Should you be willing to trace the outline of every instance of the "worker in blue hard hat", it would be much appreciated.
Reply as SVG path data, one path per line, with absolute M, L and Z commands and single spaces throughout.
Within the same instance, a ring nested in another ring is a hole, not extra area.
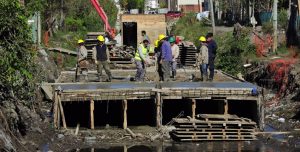
M 78 43 L 77 52 L 77 62 L 76 69 L 75 80 L 76 82 L 80 80 L 80 79 L 79 75 L 82 74 L 87 82 L 88 79 L 88 74 L 87 76 L 88 71 L 87 64 L 88 66 L 87 57 L 87 50 L 85 46 L 84 45 L 84 40 L 80 39 L 76 42 Z
M 203 36 L 202 35 L 199 39 L 201 47 L 200 47 L 199 51 L 196 55 L 197 67 L 198 65 L 200 66 L 200 70 L 201 80 L 206 81 L 208 80 L 208 74 L 207 70 L 208 66 L 208 50 L 206 38 Z

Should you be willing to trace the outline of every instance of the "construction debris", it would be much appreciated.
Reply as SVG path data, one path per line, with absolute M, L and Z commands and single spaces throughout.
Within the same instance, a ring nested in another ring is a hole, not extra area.
M 255 131 L 257 128 L 256 123 L 250 120 L 251 119 L 237 117 L 236 115 L 224 115 L 200 114 L 198 119 L 186 118 L 174 118 L 175 123 L 174 124 L 176 128 L 170 134 L 173 139 L 177 141 L 198 141 L 219 140 L 256 140 Z

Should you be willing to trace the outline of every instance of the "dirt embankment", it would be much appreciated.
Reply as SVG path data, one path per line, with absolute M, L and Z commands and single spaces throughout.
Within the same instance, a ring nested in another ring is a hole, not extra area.
M 266 122 L 270 124 L 278 129 L 283 130 L 292 130 L 299 127 L 300 113 L 300 61 L 296 58 L 290 59 L 280 58 L 278 59 L 274 59 L 266 62 L 262 62 L 256 65 L 250 69 L 249 68 L 245 77 L 247 81 L 254 82 L 260 86 L 265 88 L 264 95 L 265 102 L 266 106 Z

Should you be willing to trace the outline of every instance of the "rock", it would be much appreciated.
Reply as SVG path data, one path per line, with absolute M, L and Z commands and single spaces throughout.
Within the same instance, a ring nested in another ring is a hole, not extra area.
M 12 145 L 12 141 L 10 137 L 4 132 L 2 132 L 4 131 L 0 129 L 0 143 L 1 147 L 0 152 L 1 150 L 15 152 L 16 150 L 14 146 Z
M 86 143 L 91 144 L 95 143 L 97 138 L 93 136 L 91 137 L 85 137 L 84 140 Z
M 279 118 L 278 121 L 282 123 L 284 123 L 285 122 L 285 118 Z
M 39 132 L 41 135 L 43 133 L 42 129 L 41 129 L 38 127 L 32 127 L 31 131 L 32 130 L 34 132 Z
M 48 55 L 44 49 L 40 49 L 38 50 L 39 54 L 40 54 L 45 57 L 48 57 Z
M 63 134 L 59 134 L 57 135 L 58 139 L 60 139 L 64 138 L 64 135 Z

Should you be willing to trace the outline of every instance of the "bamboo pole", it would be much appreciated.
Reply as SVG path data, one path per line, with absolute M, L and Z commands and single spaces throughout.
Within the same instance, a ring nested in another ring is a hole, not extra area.
M 91 124 L 90 125 L 91 129 L 94 129 L 94 101 L 92 98 L 90 101 L 90 122 Z
M 123 129 L 126 129 L 127 127 L 127 100 L 123 100 Z
M 159 92 L 157 92 L 156 97 L 156 120 L 157 128 L 160 128 L 161 126 L 161 96 Z
M 277 34 L 277 30 L 278 22 L 277 24 L 278 19 L 277 14 L 278 14 L 277 10 L 278 0 L 274 0 L 273 9 L 273 31 L 274 29 L 273 37 L 274 35 L 273 40 L 273 53 L 276 52 L 277 48 L 277 43 L 278 39 L 277 41 L 278 37 Z
M 61 101 L 60 95 L 58 95 L 58 100 L 60 112 L 61 116 L 64 129 L 67 129 L 67 126 L 64 113 L 63 107 Z
M 213 35 L 215 35 L 216 34 L 215 23 L 214 15 L 213 2 L 214 1 L 210 0 L 210 9 L 211 17 L 212 25 Z

